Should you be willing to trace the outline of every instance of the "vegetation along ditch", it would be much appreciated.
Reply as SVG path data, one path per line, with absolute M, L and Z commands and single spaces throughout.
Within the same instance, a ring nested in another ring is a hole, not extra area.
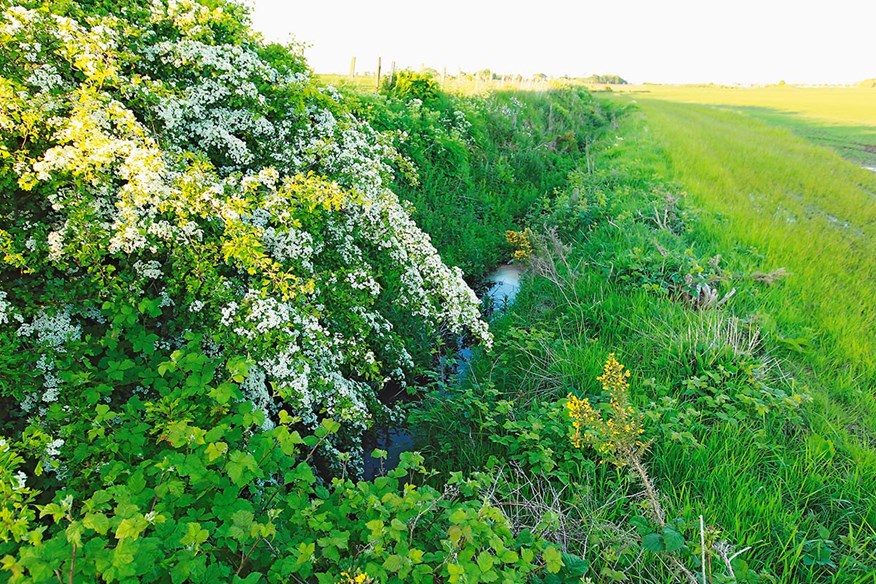
M 0 9 L 0 582 L 505 582 L 870 583 L 876 576 L 876 275 L 876 175 L 861 168 L 860 150 L 842 157 L 782 116 L 688 103 L 671 95 L 594 92 L 568 82 L 542 83 L 539 90 L 450 95 L 429 72 L 395 71 L 375 90 L 323 83 L 309 68 L 300 47 L 269 44 L 251 30 L 246 6 L 226 0 L 3 1 Z

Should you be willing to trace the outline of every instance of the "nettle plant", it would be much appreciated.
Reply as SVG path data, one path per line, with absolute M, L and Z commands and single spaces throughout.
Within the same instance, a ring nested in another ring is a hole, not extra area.
M 289 48 L 262 45 L 240 21 L 243 8 L 232 3 L 160 0 L 120 3 L 105 15 L 99 2 L 0 2 L 0 378 L 0 557 L 14 580 L 80 580 L 244 578 L 268 574 L 326 581 L 367 569 L 378 579 L 439 572 L 450 578 L 480 561 L 494 573 L 534 570 L 536 563 L 471 489 L 463 500 L 417 489 L 403 472 L 368 495 L 348 480 L 328 484 L 328 476 L 357 477 L 362 461 L 361 435 L 378 416 L 394 415 L 375 396 L 384 383 L 407 383 L 420 365 L 411 357 L 413 344 L 434 342 L 438 332 L 467 333 L 487 345 L 492 341 L 475 296 L 458 270 L 449 269 L 388 187 L 395 153 L 389 139 L 347 114 L 336 92 L 316 87 L 302 58 Z M 356 518 L 381 500 L 381 522 L 406 524 L 411 534 L 378 544 Z M 483 522 L 442 539 L 448 525 L 464 525 L 459 505 Z M 428 516 L 431 531 L 421 540 L 408 520 Z M 399 334 L 401 320 L 421 323 L 416 340 Z M 347 502 L 333 515 L 318 510 L 330 496 Z

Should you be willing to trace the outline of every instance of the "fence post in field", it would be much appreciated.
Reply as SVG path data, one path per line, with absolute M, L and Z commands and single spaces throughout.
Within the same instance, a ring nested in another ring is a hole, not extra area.
M 447 71 L 446 64 L 443 68 L 441 83 L 442 88 L 444 88 L 445 87 Z
M 376 89 L 380 89 L 381 71 L 382 59 L 379 55 L 377 65 L 376 85 Z
M 391 61 L 390 80 L 390 85 L 393 85 L 395 81 L 396 65 L 395 61 Z
M 351 79 L 355 77 L 356 62 L 356 58 L 354 55 L 351 60 L 349 75 Z

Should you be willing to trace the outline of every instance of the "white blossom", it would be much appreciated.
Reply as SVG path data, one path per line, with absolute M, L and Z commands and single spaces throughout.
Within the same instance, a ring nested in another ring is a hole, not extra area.
M 13 490 L 19 490 L 24 489 L 26 485 L 27 475 L 22 471 L 18 471 L 15 475 L 16 482 L 13 486 Z

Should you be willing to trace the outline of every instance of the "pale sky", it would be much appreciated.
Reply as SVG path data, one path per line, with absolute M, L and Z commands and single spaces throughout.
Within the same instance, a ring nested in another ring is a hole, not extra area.
M 357 72 L 375 71 L 378 56 L 382 57 L 385 70 L 393 60 L 399 68 L 429 67 L 454 73 L 460 69 L 471 72 L 486 68 L 498 73 L 509 73 L 583 76 L 595 73 L 616 73 L 633 82 L 692 83 L 704 82 L 729 83 L 852 83 L 876 76 L 876 0 L 787 1 L 761 0 L 540 0 L 536 2 L 481 0 L 358 0 L 248 0 L 254 7 L 253 24 L 268 40 L 283 41 L 293 38 L 310 46 L 305 53 L 312 68 L 319 73 L 348 73 L 352 56 L 357 57 Z

